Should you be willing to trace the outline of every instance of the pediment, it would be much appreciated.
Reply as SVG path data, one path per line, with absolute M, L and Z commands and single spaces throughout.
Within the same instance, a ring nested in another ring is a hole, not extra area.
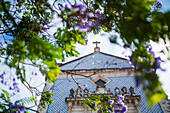
M 92 53 L 83 57 L 81 57 L 75 60 L 73 60 L 64 64 L 60 66 L 60 68 L 62 71 L 67 70 L 91 70 L 98 69 L 96 70 L 101 69 L 122 69 L 133 68 L 133 66 L 132 65 L 128 63 L 127 59 L 112 55 L 100 52 L 95 52 L 93 53 Z

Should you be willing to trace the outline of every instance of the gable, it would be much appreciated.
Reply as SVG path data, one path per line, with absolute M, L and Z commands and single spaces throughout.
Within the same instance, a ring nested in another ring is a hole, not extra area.
M 100 52 L 95 52 L 91 54 L 85 56 L 72 61 L 64 64 L 59 68 L 62 70 L 85 70 L 83 69 L 87 70 L 100 69 L 121 69 L 132 68 L 134 67 L 130 64 L 128 62 L 126 59 L 119 57 L 104 53 Z

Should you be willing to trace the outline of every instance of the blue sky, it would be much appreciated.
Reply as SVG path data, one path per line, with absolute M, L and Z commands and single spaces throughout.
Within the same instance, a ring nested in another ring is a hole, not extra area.
M 162 6 L 163 11 L 167 12 L 166 11 L 170 10 L 170 0 L 160 0 L 161 3 L 162 1 L 163 7 Z

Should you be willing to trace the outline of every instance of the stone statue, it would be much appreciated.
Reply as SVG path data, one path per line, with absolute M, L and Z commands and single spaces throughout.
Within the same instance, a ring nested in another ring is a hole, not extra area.
M 112 94 L 110 87 L 107 91 L 107 92 L 109 95 L 113 95 L 113 92 Z
M 121 94 L 124 96 L 129 95 L 128 91 L 127 93 L 127 89 L 128 88 L 124 87 L 121 89 L 123 93 Z
M 84 91 L 84 97 L 88 97 L 88 92 L 89 92 L 87 88 L 85 88 Z
M 115 90 L 115 96 L 116 96 L 120 95 L 120 91 L 118 87 L 116 87 Z
M 82 93 L 81 95 L 82 91 L 82 90 L 79 86 L 79 88 L 77 88 L 76 93 L 76 97 L 82 97 Z
M 74 92 L 73 87 L 70 91 L 70 93 L 69 97 L 74 97 Z
M 131 96 L 135 96 L 137 94 L 134 92 L 134 88 L 131 86 L 130 88 Z

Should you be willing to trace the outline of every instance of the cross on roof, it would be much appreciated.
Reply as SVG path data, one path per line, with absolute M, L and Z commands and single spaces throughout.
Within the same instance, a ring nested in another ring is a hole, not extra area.
M 94 45 L 95 43 L 97 48 L 99 46 L 96 44 L 100 44 L 100 42 L 95 41 L 97 42 L 93 42 Z

